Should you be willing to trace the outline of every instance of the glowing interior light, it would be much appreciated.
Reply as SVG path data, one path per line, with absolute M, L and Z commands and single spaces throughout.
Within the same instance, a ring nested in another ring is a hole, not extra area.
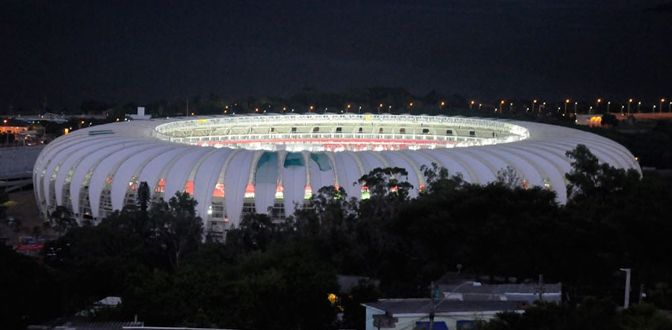
M 419 189 L 420 192 L 422 192 L 426 190 L 426 185 L 424 184 L 420 184 Z
M 304 199 L 307 200 L 311 199 L 312 197 L 312 189 L 310 185 L 305 185 L 304 190 Z
M 194 191 L 194 181 L 192 180 L 188 180 L 185 185 L 184 190 L 184 192 L 189 193 L 187 194 L 193 195 Z
M 280 184 L 279 184 L 276 186 L 275 199 L 284 199 L 284 189 L 282 185 Z
M 155 192 L 158 193 L 163 193 L 165 190 L 165 185 L 166 183 L 164 178 L 161 178 L 155 188 Z
M 254 198 L 255 196 L 255 189 L 253 184 L 251 183 L 249 183 L 246 187 L 245 193 L 244 194 L 244 198 Z
M 361 199 L 364 200 L 369 199 L 370 197 L 370 193 L 368 187 L 365 185 L 364 184 L 361 188 Z
M 225 194 L 224 188 L 224 184 L 220 182 L 218 182 L 215 186 L 214 190 L 213 191 L 213 195 L 211 196 L 215 197 L 224 198 Z
M 130 190 L 134 190 L 133 191 L 137 190 L 138 186 L 136 181 L 129 181 L 128 185 Z
M 394 193 L 398 192 L 398 186 L 395 185 L 389 188 L 390 192 Z

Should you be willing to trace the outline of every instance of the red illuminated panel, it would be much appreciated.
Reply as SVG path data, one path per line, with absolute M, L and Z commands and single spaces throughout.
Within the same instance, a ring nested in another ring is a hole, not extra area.
M 194 189 L 194 184 L 193 180 L 188 180 L 185 185 L 184 190 L 187 193 L 191 195 L 193 195 Z
M 223 183 L 217 183 L 213 191 L 213 195 L 211 196 L 216 197 L 222 198 L 225 196 L 224 185 Z

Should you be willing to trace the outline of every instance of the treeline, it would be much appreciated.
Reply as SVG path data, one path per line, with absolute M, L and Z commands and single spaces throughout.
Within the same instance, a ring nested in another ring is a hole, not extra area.
M 41 263 L 5 249 L 1 251 L 0 299 L 14 303 L 2 305 L 2 328 L 17 328 L 79 311 L 105 296 L 122 296 L 123 304 L 118 308 L 96 312 L 94 320 L 131 320 L 136 315 L 148 325 L 219 327 L 250 329 L 303 329 L 364 328 L 364 313 L 359 303 L 383 297 L 428 297 L 430 283 L 461 265 L 462 272 L 476 274 L 493 279 L 515 277 L 520 281 L 543 275 L 547 282 L 563 282 L 564 302 L 559 310 L 545 308 L 550 316 L 576 312 L 591 296 L 613 303 L 622 303 L 624 277 L 619 268 L 633 268 L 633 303 L 637 301 L 641 284 L 646 292 L 645 301 L 659 308 L 672 309 L 672 264 L 667 261 L 672 249 L 672 223 L 669 218 L 672 195 L 668 186 L 660 185 L 655 178 L 640 178 L 638 172 L 620 170 L 601 163 L 582 145 L 567 154 L 573 159 L 573 169 L 567 176 L 570 199 L 566 205 L 558 205 L 553 192 L 539 187 L 523 188 L 515 170 L 502 170 L 497 181 L 483 186 L 464 182 L 461 177 L 437 166 L 424 168 L 427 185 L 419 195 L 412 199 L 404 168 L 376 169 L 359 180 L 369 186 L 370 198 L 359 202 L 347 196 L 344 190 L 326 186 L 313 196 L 308 207 L 301 207 L 283 223 L 275 223 L 265 214 L 247 214 L 238 227 L 228 232 L 225 244 L 201 239 L 208 236 L 194 210 L 195 203 L 188 195 L 179 193 L 167 202 L 149 203 L 149 190 L 142 184 L 138 206 L 117 212 L 97 226 L 76 226 L 45 248 Z M 377 281 L 363 281 L 348 294 L 339 294 L 336 274 L 360 275 Z M 67 228 L 69 214 L 58 213 L 56 222 Z M 339 295 L 333 304 L 327 298 L 331 292 Z

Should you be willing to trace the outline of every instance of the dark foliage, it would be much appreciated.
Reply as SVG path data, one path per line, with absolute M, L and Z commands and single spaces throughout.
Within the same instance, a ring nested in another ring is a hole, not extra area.
M 484 326 L 488 329 L 583 329 L 594 323 L 617 329 L 642 321 L 647 316 L 658 319 L 657 311 L 648 307 L 617 314 L 610 302 L 619 302 L 622 296 L 622 267 L 633 268 L 633 287 L 645 286 L 648 302 L 662 308 L 672 308 L 672 265 L 665 261 L 672 252 L 672 223 L 668 220 L 672 196 L 670 189 L 653 178 L 640 179 L 638 172 L 618 170 L 601 163 L 582 145 L 567 154 L 573 161 L 573 170 L 567 176 L 570 199 L 566 205 L 558 205 L 553 191 L 538 187 L 527 187 L 514 171 L 503 169 L 496 182 L 485 185 L 472 184 L 436 165 L 424 168 L 425 183 L 417 197 L 412 197 L 405 170 L 398 168 L 377 169 L 359 179 L 368 186 L 369 198 L 359 202 L 349 198 L 341 187 L 324 187 L 284 222 L 277 224 L 264 214 L 247 214 L 237 228 L 228 231 L 226 243 L 204 242 L 201 223 L 194 210 L 195 202 L 186 194 L 179 194 L 167 201 L 149 202 L 149 191 L 141 192 L 138 206 L 117 212 L 97 226 L 74 227 L 45 249 L 44 266 L 4 250 L 3 277 L 18 284 L 9 291 L 14 298 L 23 290 L 27 301 L 54 302 L 34 310 L 21 303 L 11 306 L 13 318 L 2 318 L 8 328 L 78 311 L 94 301 L 110 295 L 122 296 L 123 306 L 98 318 L 130 319 L 137 314 L 146 324 L 281 329 L 347 327 L 362 328 L 363 311 L 359 303 L 382 297 L 425 297 L 429 283 L 462 264 L 462 271 L 491 277 L 512 276 L 525 280 L 543 273 L 547 281 L 562 281 L 566 305 L 533 307 L 522 315 L 507 314 Z M 378 287 L 363 282 L 352 291 L 340 293 L 333 305 L 327 300 L 328 293 L 338 293 L 336 274 L 360 275 L 379 280 Z M 28 278 L 44 284 L 29 288 Z M 602 300 L 584 300 L 591 295 Z M 335 313 L 344 313 L 338 322 Z

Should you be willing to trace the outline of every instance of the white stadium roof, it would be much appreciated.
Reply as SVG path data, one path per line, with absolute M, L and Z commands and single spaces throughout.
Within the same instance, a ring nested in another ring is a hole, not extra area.
M 98 220 L 134 201 L 139 182 L 146 181 L 156 197 L 168 198 L 178 191 L 188 191 L 199 203 L 196 210 L 209 226 L 221 224 L 225 227 L 238 223 L 245 208 L 261 213 L 280 208 L 284 214 L 292 214 L 295 203 L 301 203 L 322 186 L 341 185 L 350 196 L 360 198 L 361 188 L 353 182 L 376 167 L 402 167 L 408 170 L 408 180 L 414 186 L 413 195 L 425 184 L 419 167 L 435 163 L 448 169 L 451 174 L 461 173 L 467 182 L 484 183 L 493 181 L 500 170 L 511 166 L 529 186 L 545 186 L 557 192 L 559 202 L 566 202 L 565 175 L 570 169 L 570 161 L 564 153 L 583 143 L 602 161 L 619 168 L 640 168 L 634 156 L 620 144 L 594 134 L 569 128 L 529 122 L 440 116 L 327 114 L 292 115 L 189 117 L 116 123 L 82 129 L 57 139 L 45 147 L 35 164 L 33 176 L 36 197 L 43 215 L 58 205 L 69 207 L 78 218 Z

